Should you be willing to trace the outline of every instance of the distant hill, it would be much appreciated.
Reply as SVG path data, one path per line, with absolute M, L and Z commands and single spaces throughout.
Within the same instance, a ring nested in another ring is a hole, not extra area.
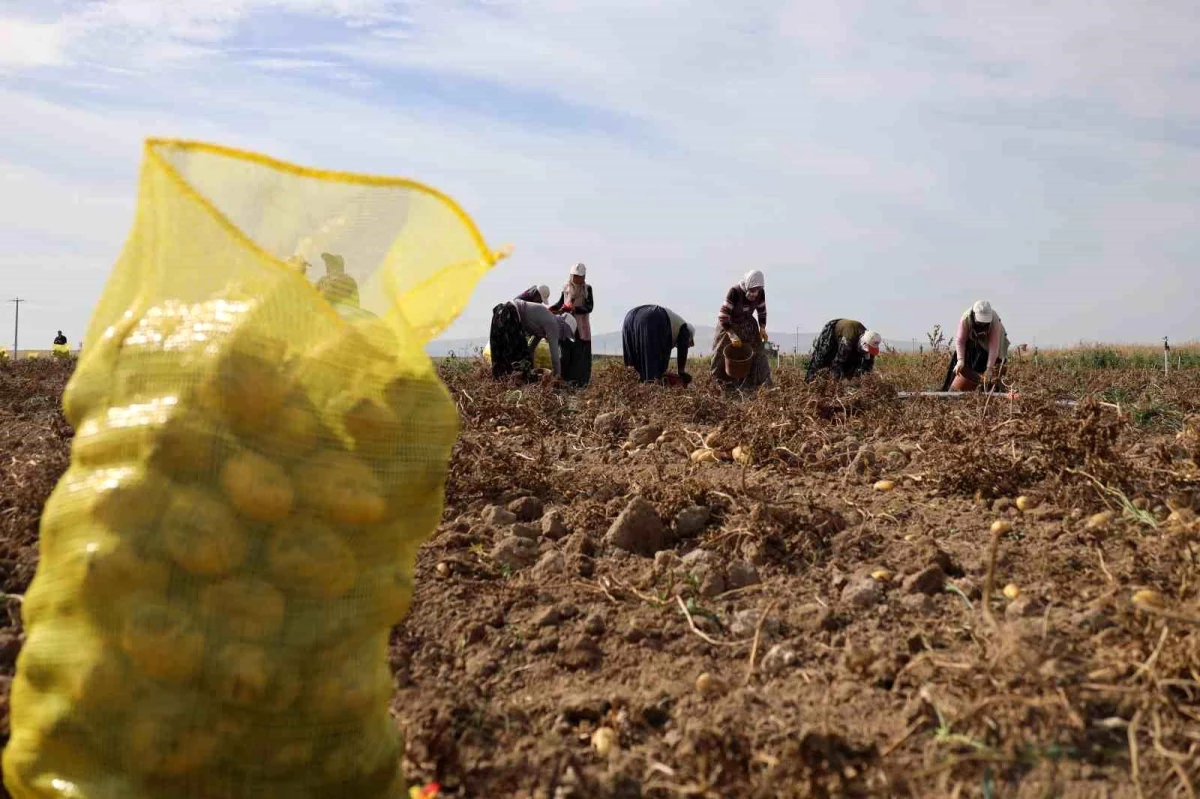
M 471 357 L 482 351 L 488 344 L 488 336 L 473 338 L 436 340 L 427 344 L 426 351 L 432 357 L 445 357 L 453 354 L 459 357 Z M 784 354 L 791 354 L 798 348 L 801 355 L 811 351 L 813 343 L 818 333 L 802 333 L 798 336 L 794 333 L 777 335 L 775 340 Z M 610 332 L 593 336 L 593 353 L 597 355 L 620 355 L 622 351 L 621 332 Z M 697 326 L 696 347 L 692 352 L 698 355 L 709 354 L 716 328 Z M 916 351 L 923 340 L 909 339 L 887 339 L 884 344 L 902 352 Z

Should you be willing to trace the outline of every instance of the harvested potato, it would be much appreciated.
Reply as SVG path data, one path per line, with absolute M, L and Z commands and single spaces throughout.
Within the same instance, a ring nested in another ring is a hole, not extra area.
M 275 634 L 282 626 L 285 609 L 285 597 L 280 591 L 267 582 L 251 578 L 239 579 L 235 578 L 211 586 L 202 591 L 200 603 L 201 615 L 210 623 L 221 627 L 231 635 L 244 640 L 260 640 Z
M 353 552 L 338 534 L 326 524 L 310 519 L 297 519 L 275 528 L 270 535 L 267 544 L 267 570 L 274 583 L 285 590 L 307 598 L 334 599 L 347 593 L 357 580 L 357 565 Z
M 353 455 L 327 450 L 299 467 L 296 476 L 296 485 L 302 500 L 332 522 L 349 525 L 367 525 L 382 521 L 388 507 L 378 480 L 369 467 Z
M 161 523 L 163 542 L 172 560 L 187 572 L 200 576 L 215 577 L 226 575 L 241 565 L 245 559 L 249 544 L 247 536 L 235 514 L 224 502 L 208 492 L 199 489 L 180 487 L 170 498 Z
M 276 523 L 292 512 L 295 496 L 291 481 L 282 468 L 269 459 L 248 451 L 230 458 L 222 469 L 220 477 L 221 488 L 230 502 L 241 514 L 254 521 L 265 523 Z
M 168 683 L 186 683 L 199 673 L 203 660 L 205 638 L 184 609 L 147 599 L 147 601 L 131 602 L 121 639 L 122 648 L 133 664 L 141 673 L 152 679 Z

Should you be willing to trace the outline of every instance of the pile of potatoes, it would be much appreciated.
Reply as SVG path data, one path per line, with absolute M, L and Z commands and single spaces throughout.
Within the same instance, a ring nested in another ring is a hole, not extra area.
M 199 303 L 169 303 L 120 319 L 85 357 L 65 396 L 64 407 L 77 432 L 70 465 L 43 514 L 41 564 L 23 606 L 27 638 L 12 691 L 12 738 L 4 757 L 7 784 L 16 797 L 400 797 L 399 738 L 387 710 L 393 686 L 386 658 L 387 632 L 408 610 L 415 550 L 440 518 L 446 467 L 457 424 L 453 405 L 427 364 L 406 364 L 387 352 L 390 333 L 339 323 L 306 347 L 268 334 L 252 301 L 216 300 Z

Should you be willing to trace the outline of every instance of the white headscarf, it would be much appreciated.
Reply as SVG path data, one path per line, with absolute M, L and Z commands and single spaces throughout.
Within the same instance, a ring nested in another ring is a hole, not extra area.
M 765 284 L 765 279 L 762 271 L 756 270 L 751 270 L 745 275 L 740 284 L 743 290 L 748 291 L 755 288 L 764 288 Z

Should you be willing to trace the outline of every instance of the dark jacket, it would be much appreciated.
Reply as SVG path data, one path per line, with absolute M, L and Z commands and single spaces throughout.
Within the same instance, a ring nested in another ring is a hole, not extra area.
M 806 380 L 812 380 L 820 371 L 828 371 L 830 375 L 837 379 L 843 379 L 855 377 L 873 370 L 874 357 L 863 351 L 861 345 L 862 338 L 867 328 L 859 321 L 847 319 L 835 319 L 827 323 L 815 342 L 806 373 Z

